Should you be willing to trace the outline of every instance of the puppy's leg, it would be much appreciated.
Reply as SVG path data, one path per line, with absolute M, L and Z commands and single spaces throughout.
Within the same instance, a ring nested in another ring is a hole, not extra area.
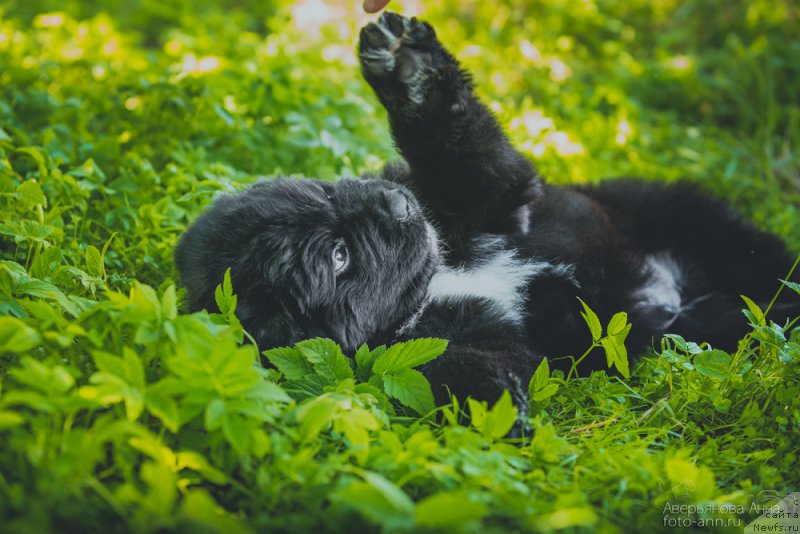
M 375 23 L 368 24 L 361 32 L 359 51 L 363 75 L 388 111 L 391 128 L 398 148 L 409 165 L 408 181 L 448 234 L 462 235 L 477 231 L 512 231 L 515 219 L 520 220 L 519 210 L 537 195 L 540 186 L 538 176 L 529 161 L 513 148 L 492 114 L 475 96 L 469 74 L 462 70 L 456 59 L 441 46 L 432 27 L 424 22 L 387 12 Z
M 614 180 L 583 190 L 607 210 L 614 224 L 665 269 L 671 272 L 681 294 L 681 312 L 669 330 L 700 341 L 706 340 L 718 345 L 731 347 L 747 330 L 746 321 L 739 311 L 745 304 L 738 295 L 746 295 L 765 309 L 780 286 L 778 279 L 786 279 L 794 259 L 776 236 L 757 229 L 731 209 L 727 204 L 710 196 L 698 187 L 688 183 L 658 184 L 632 180 Z M 800 314 L 800 296 L 785 288 L 769 315 L 778 323 Z M 800 272 L 795 271 L 791 279 L 800 282 Z

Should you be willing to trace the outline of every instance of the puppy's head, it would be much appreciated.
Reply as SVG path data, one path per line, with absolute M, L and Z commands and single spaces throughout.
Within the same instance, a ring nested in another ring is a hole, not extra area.
M 262 349 L 317 336 L 333 338 L 350 352 L 364 342 L 377 343 L 388 341 L 392 334 L 420 305 L 439 259 L 435 235 L 412 194 L 400 185 L 380 180 L 346 180 L 334 184 L 320 181 L 285 179 L 261 183 L 245 191 L 219 198 L 181 237 L 174 257 L 192 309 L 215 309 L 214 292 L 229 267 L 233 287 L 238 296 L 237 315 Z

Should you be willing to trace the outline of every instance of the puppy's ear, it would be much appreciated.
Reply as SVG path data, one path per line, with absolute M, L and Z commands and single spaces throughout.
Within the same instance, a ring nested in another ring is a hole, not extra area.
M 292 312 L 299 312 L 305 316 L 309 316 L 317 309 L 330 305 L 334 297 L 336 286 L 335 276 L 331 263 L 330 244 L 323 236 L 305 241 L 302 246 L 298 246 L 298 238 L 278 229 L 264 232 L 247 247 L 244 254 L 237 262 L 237 269 L 241 275 L 240 285 L 245 292 L 252 293 L 252 288 L 258 286 L 262 292 L 271 294 L 276 298 L 293 304 Z

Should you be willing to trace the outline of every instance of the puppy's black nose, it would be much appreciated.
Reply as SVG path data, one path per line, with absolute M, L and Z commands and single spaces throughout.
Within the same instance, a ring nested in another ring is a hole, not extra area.
M 411 212 L 411 208 L 408 199 L 404 193 L 397 189 L 382 190 L 383 202 L 384 206 L 393 218 L 400 221 L 408 218 Z

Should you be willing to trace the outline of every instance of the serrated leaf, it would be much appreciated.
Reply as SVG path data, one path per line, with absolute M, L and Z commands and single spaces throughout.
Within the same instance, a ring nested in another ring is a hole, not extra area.
M 299 380 L 309 374 L 314 372 L 312 365 L 303 355 L 298 349 L 289 347 L 278 347 L 261 352 L 268 360 L 275 367 L 289 380 Z
M 396 399 L 406 406 L 423 415 L 425 415 L 433 410 L 435 406 L 430 384 L 421 372 L 407 368 L 383 375 L 384 389 L 389 396 Z
M 585 302 L 579 298 L 579 300 L 584 310 L 581 315 L 589 328 L 594 342 L 598 341 L 602 335 L 602 326 L 600 320 L 593 310 L 592 311 Z
M 329 339 L 319 338 L 315 338 L 297 343 L 296 346 L 305 359 L 312 363 L 315 371 L 319 374 L 327 378 L 332 382 L 336 382 L 348 379 L 354 379 L 354 374 L 349 362 L 342 352 L 340 347 L 336 343 Z
M 446 349 L 448 342 L 445 340 L 434 338 L 422 338 L 399 343 L 392 346 L 377 358 L 373 366 L 373 373 L 378 374 L 389 373 L 403 369 L 407 369 L 415 367 L 428 362 L 440 356 Z
M 730 355 L 723 351 L 715 349 L 702 352 L 694 356 L 693 362 L 696 370 L 703 375 L 719 379 L 723 379 L 727 377 L 730 371 L 730 366 L 732 359 Z
M 500 397 L 493 407 L 487 413 L 480 427 L 481 432 L 487 437 L 494 439 L 502 438 L 510 431 L 516 422 L 518 411 L 512 401 L 511 396 L 508 390 L 504 390 Z
M 364 343 L 357 351 L 355 355 L 356 367 L 356 372 L 358 380 L 362 382 L 367 382 L 373 373 L 373 367 L 375 360 L 387 351 L 386 346 L 382 345 L 370 351 L 368 346 Z
M 231 277 L 231 269 L 227 268 L 224 275 L 222 284 L 218 285 L 215 290 L 215 302 L 220 311 L 223 316 L 228 317 L 235 312 L 237 305 L 238 298 L 233 292 Z
M 607 361 L 609 367 L 614 367 L 626 378 L 630 378 L 630 374 L 626 347 L 619 337 L 605 337 L 600 340 L 606 355 Z

